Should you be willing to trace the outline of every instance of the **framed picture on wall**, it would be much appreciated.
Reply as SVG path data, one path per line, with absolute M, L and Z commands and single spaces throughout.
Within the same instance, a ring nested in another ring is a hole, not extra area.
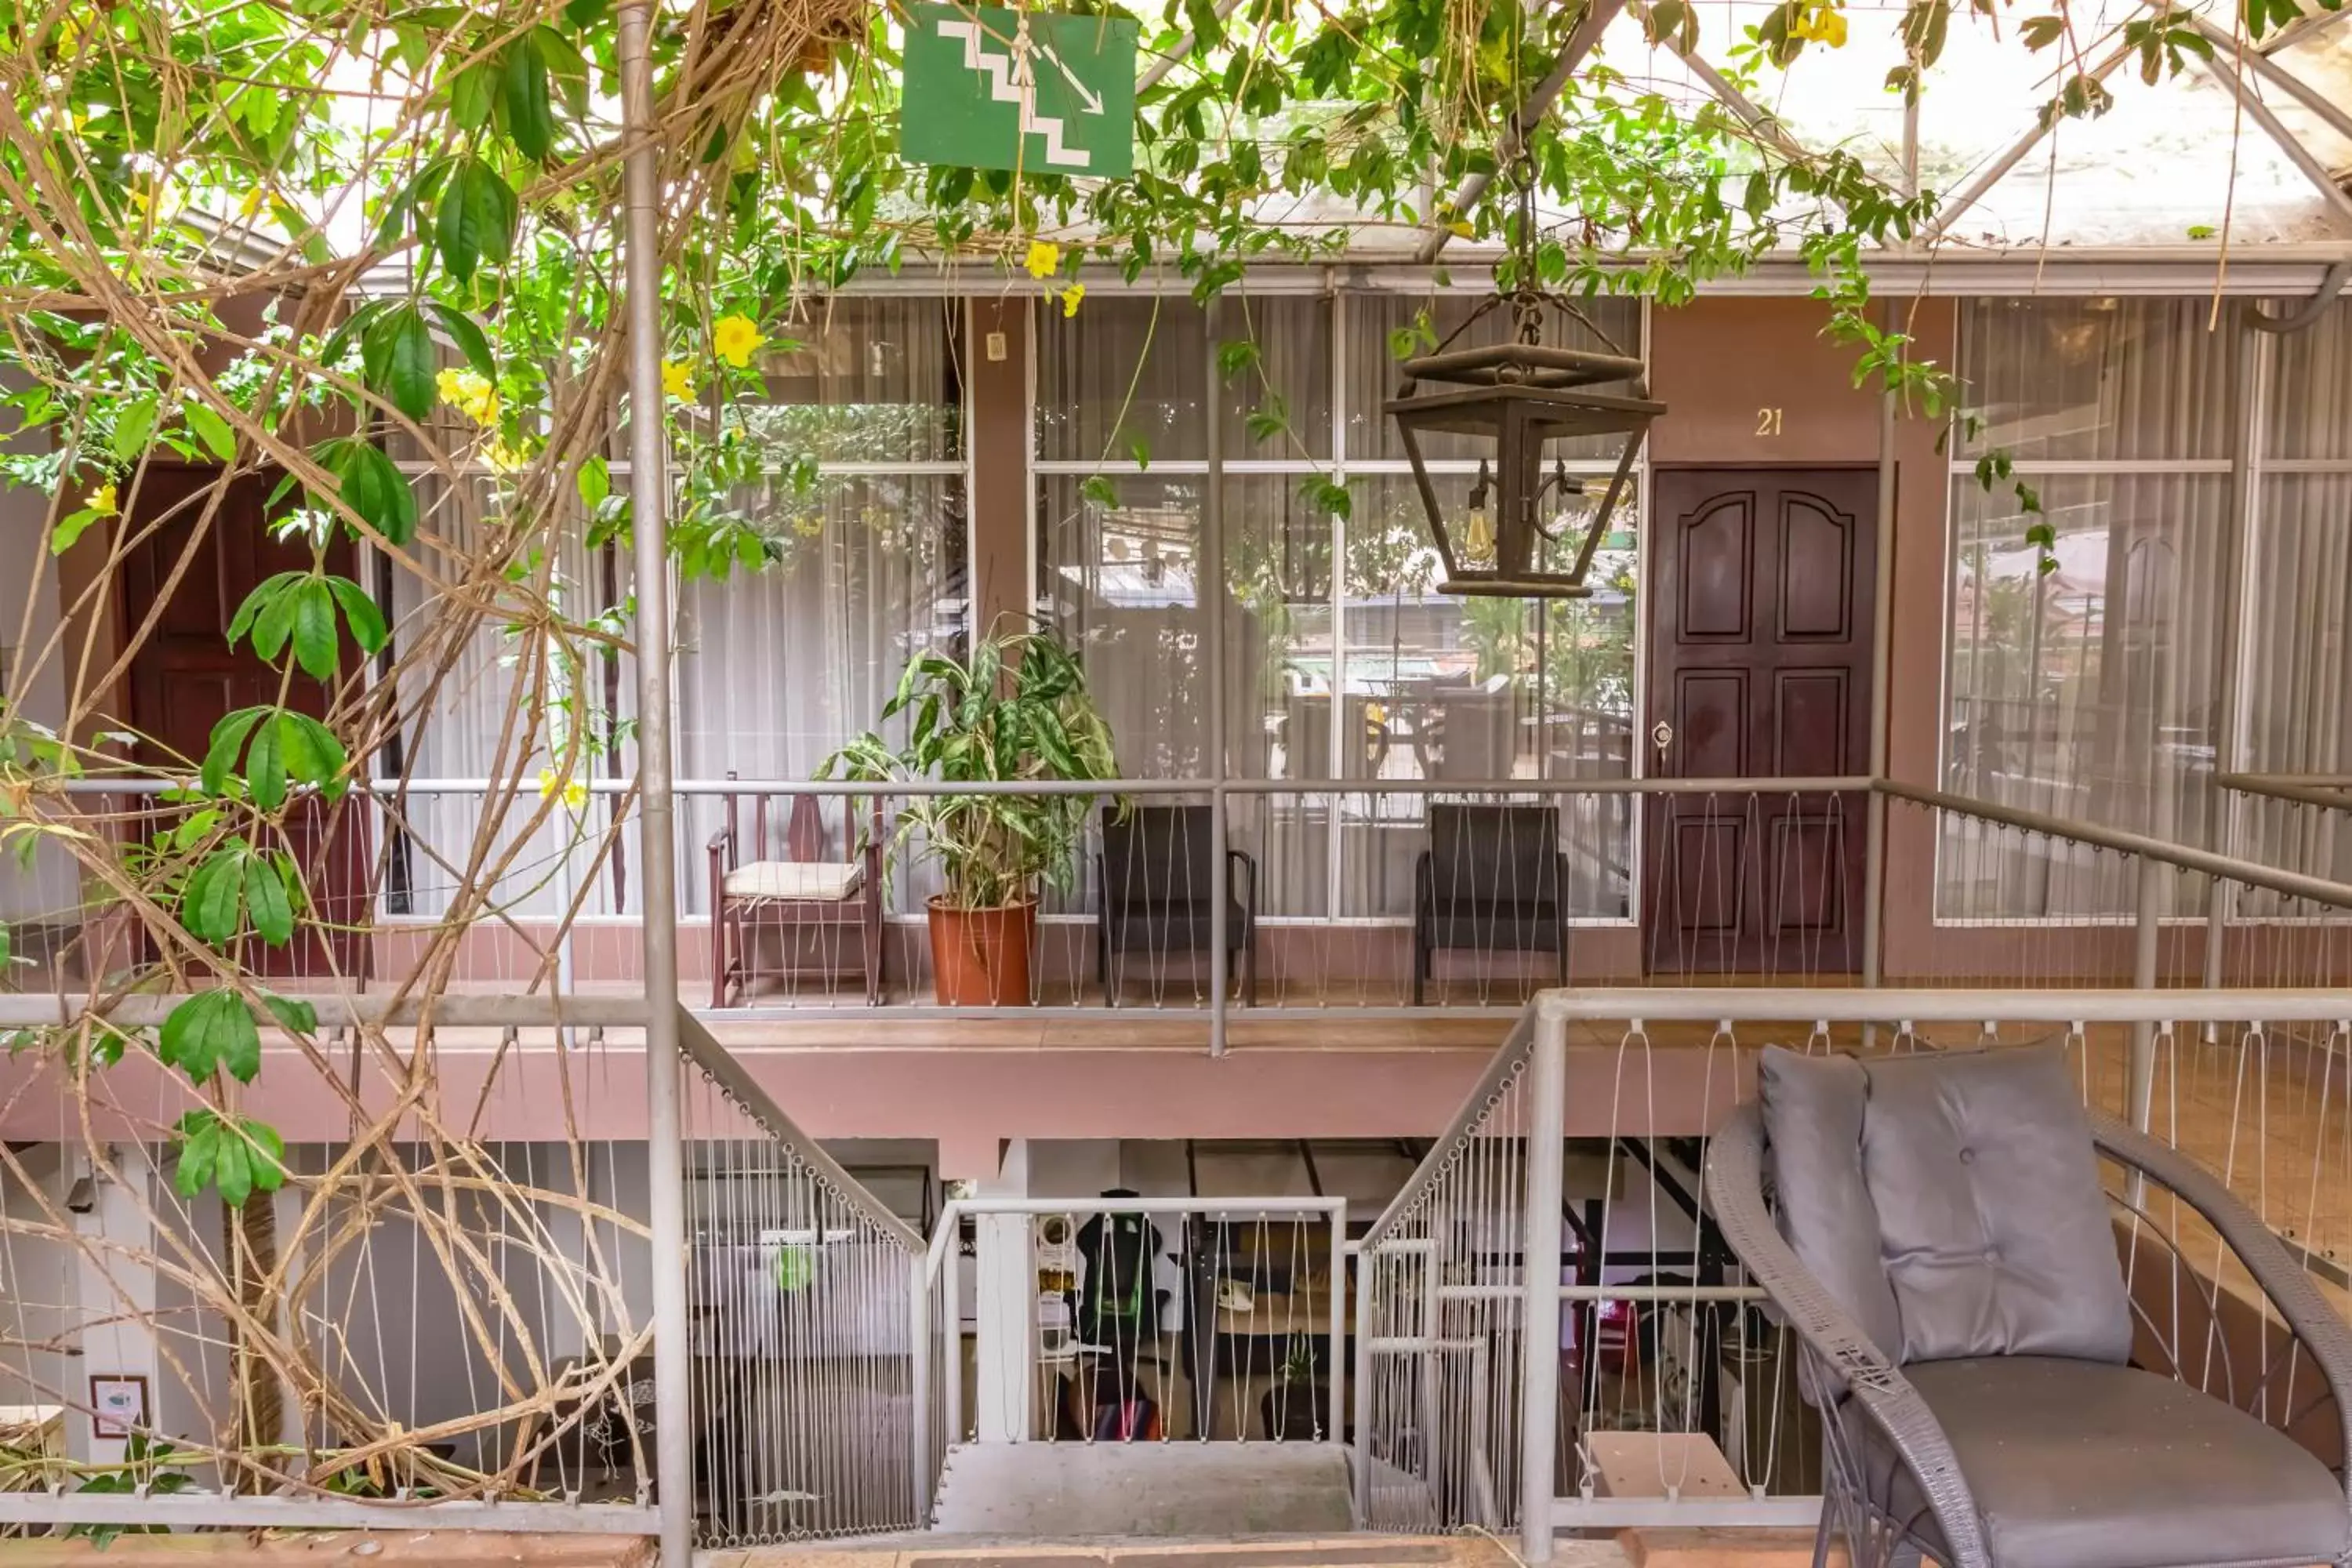
M 89 1380 L 93 1436 L 100 1439 L 122 1440 L 129 1438 L 135 1430 L 150 1426 L 149 1380 L 142 1374 L 92 1374 Z

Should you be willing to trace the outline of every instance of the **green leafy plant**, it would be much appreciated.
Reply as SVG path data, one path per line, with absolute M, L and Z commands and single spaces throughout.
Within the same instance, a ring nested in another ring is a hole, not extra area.
M 1118 776 L 1111 731 L 1088 692 L 1081 661 L 1056 634 L 1043 628 L 992 634 L 977 641 L 967 659 L 928 651 L 910 662 L 880 718 L 884 725 L 904 719 L 906 739 L 895 745 L 877 731 L 863 734 L 824 761 L 817 777 L 871 782 L 990 783 L 1115 780 Z M 1086 824 L 1098 797 L 1089 792 L 1049 795 L 942 795 L 914 796 L 898 808 L 890 838 L 893 858 L 917 845 L 942 867 L 947 906 L 962 910 L 995 908 L 1028 900 L 1040 882 L 1066 889 Z
M 141 1430 L 133 1430 L 127 1440 L 123 1463 L 119 1468 L 85 1471 L 78 1493 L 117 1495 L 173 1495 L 194 1489 L 194 1479 L 185 1469 L 173 1468 L 179 1453 L 173 1445 Z M 123 1534 L 147 1535 L 170 1533 L 164 1525 L 81 1524 L 68 1530 L 67 1536 L 89 1539 L 100 1551 Z

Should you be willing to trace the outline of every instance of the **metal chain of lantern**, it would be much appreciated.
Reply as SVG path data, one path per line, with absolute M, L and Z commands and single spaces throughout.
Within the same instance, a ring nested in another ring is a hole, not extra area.
M 1405 361 L 1402 386 L 1383 410 L 1396 423 L 1445 574 L 1436 589 L 1440 594 L 1551 598 L 1589 597 L 1585 578 L 1653 421 L 1666 409 L 1647 397 L 1645 367 L 1638 357 L 1625 354 L 1574 304 L 1538 287 L 1535 162 L 1523 143 L 1507 163 L 1518 201 L 1509 289 L 1486 299 L 1430 353 Z M 1573 521 L 1565 503 L 1585 493 L 1557 456 L 1545 474 L 1545 448 L 1553 442 L 1610 433 L 1626 437 L 1620 461 L 1566 571 L 1545 569 L 1538 546 L 1560 544 Z M 1423 441 L 1429 436 L 1454 436 L 1486 443 L 1457 537 L 1426 467 Z M 1543 341 L 1546 315 L 1556 309 L 1583 324 L 1610 352 L 1549 347 Z M 1511 341 L 1486 347 L 1453 348 L 1484 316 L 1507 303 L 1515 329 Z M 1547 502 L 1561 514 L 1547 523 Z M 1624 392 L 1597 389 L 1627 383 Z

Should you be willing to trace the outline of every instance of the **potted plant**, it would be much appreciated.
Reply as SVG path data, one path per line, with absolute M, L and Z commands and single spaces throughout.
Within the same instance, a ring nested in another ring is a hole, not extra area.
M 905 740 L 895 745 L 877 731 L 862 735 L 826 759 L 817 776 L 867 782 L 1012 783 L 1113 780 L 1118 776 L 1109 728 L 1090 697 L 1078 657 L 1052 630 L 1039 627 L 983 637 L 963 659 L 927 651 L 911 661 L 881 716 L 883 725 L 904 718 Z M 891 828 L 891 859 L 912 842 L 940 864 L 945 888 L 928 901 L 936 995 L 942 1005 L 1016 1005 L 1030 1001 L 1030 960 L 1039 884 L 1066 889 L 1096 795 L 929 794 L 909 797 Z
M 1313 1442 L 1323 1437 L 1323 1409 L 1328 1398 L 1327 1389 L 1317 1381 L 1313 1340 L 1306 1334 L 1292 1335 L 1273 1384 L 1261 1398 L 1262 1430 L 1268 1440 Z

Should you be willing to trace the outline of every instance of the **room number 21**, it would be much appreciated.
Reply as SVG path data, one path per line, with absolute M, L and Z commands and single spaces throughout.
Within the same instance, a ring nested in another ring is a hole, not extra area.
M 1777 406 L 1768 406 L 1758 409 L 1758 420 L 1755 435 L 1759 437 L 1778 437 L 1783 433 L 1783 409 Z

